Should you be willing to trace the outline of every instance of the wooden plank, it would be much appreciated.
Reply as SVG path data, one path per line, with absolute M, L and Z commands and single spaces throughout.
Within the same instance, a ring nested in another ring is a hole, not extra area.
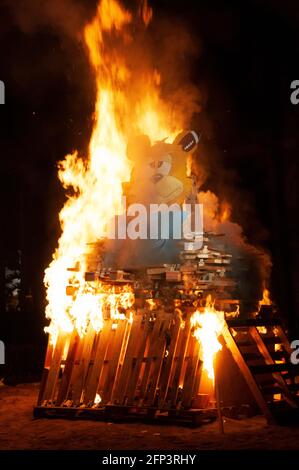
M 98 388 L 98 392 L 102 398 L 102 396 L 104 392 L 105 385 L 108 374 L 109 368 L 110 363 L 113 357 L 113 344 L 115 340 L 116 333 L 116 329 L 114 329 L 113 325 L 116 321 L 113 321 L 111 330 L 110 331 L 108 342 L 105 359 L 103 363 L 101 375 L 99 379 Z
M 43 402 L 44 398 L 44 394 L 48 378 L 49 370 L 49 368 L 44 368 L 42 375 L 39 391 L 37 403 L 37 406 L 41 406 Z
M 75 357 L 74 364 L 72 369 L 71 376 L 69 383 L 67 398 L 67 400 L 72 400 L 73 402 L 73 392 L 78 380 L 80 369 L 80 360 L 81 360 L 84 343 L 84 338 L 83 336 L 79 336 L 78 343 L 75 353 Z
M 61 362 L 64 350 L 65 344 L 68 338 L 68 334 L 61 331 L 58 335 L 52 358 L 51 363 L 49 370 L 43 398 L 43 400 L 53 400 L 59 374 Z
M 249 387 L 257 403 L 268 422 L 274 424 L 275 422 L 274 418 L 270 411 L 264 398 L 257 384 L 254 379 L 250 370 L 242 356 L 228 328 L 227 324 L 225 324 L 222 330 L 222 335 L 224 339 L 227 346 L 231 352 L 233 357 Z
M 54 347 L 53 349 L 53 344 L 49 335 L 47 349 L 45 358 L 45 362 L 44 367 L 49 369 L 51 364 L 53 353 Z
M 72 373 L 77 349 L 79 341 L 79 336 L 76 330 L 74 330 L 71 336 L 65 366 L 62 377 L 57 396 L 56 403 L 59 407 L 62 403 L 67 397 Z
M 258 348 L 266 363 L 266 364 L 271 365 L 275 364 L 275 362 L 271 356 L 260 335 L 256 327 L 249 327 L 249 331 L 251 335 L 256 342 Z M 278 383 L 281 387 L 285 396 L 286 400 L 292 408 L 297 408 L 297 404 L 288 388 L 288 387 L 281 374 L 277 373 L 273 373 L 273 376 Z
M 124 337 L 122 348 L 119 361 L 120 363 L 120 370 L 124 362 L 128 344 L 128 341 L 129 339 L 133 320 L 130 319 L 128 322 Z M 119 379 L 121 377 L 118 377 L 118 381 Z
M 184 328 L 180 328 L 178 343 L 176 355 L 175 360 L 174 374 L 171 380 L 170 384 L 169 401 L 171 406 L 176 406 L 177 399 L 181 378 L 182 373 L 182 369 L 186 355 L 188 342 L 190 333 L 190 319 L 188 318 L 185 322 Z
M 132 364 L 131 375 L 128 385 L 127 390 L 127 403 L 130 404 L 134 403 L 136 393 L 136 389 L 140 375 L 141 371 L 141 367 L 143 363 L 143 360 L 147 343 L 149 330 L 148 319 L 141 325 L 141 329 L 136 339 L 137 341 L 137 355 L 134 359 Z
M 194 383 L 193 388 L 192 397 L 196 397 L 198 395 L 200 384 L 202 371 L 203 365 L 203 361 L 199 358 L 197 365 L 197 369 L 196 370 Z
M 198 372 L 199 352 L 199 344 L 196 338 L 192 335 L 190 335 L 189 340 L 187 356 L 188 356 L 186 369 L 183 386 L 182 399 L 182 404 L 184 408 L 190 408 L 191 406 L 193 396 L 195 380 L 196 380 L 196 373 Z
M 53 345 L 50 337 L 49 335 L 48 341 L 46 354 L 45 359 L 43 372 L 38 395 L 37 406 L 41 405 L 44 399 L 44 394 L 46 386 L 48 379 L 49 371 L 52 359 L 53 351 Z
M 112 345 L 111 346 L 113 352 L 113 356 L 109 364 L 109 367 L 104 387 L 102 397 L 102 402 L 106 403 L 110 402 L 112 398 L 112 394 L 114 385 L 117 378 L 117 374 L 121 352 L 122 352 L 122 347 L 127 326 L 128 326 L 128 322 L 125 318 L 125 320 L 118 320 L 117 327 Z
M 161 328 L 163 328 L 164 320 L 164 313 L 159 313 L 156 318 L 154 322 L 154 326 L 152 330 L 149 335 L 149 348 L 147 357 L 145 359 L 145 368 L 141 384 L 140 390 L 140 394 L 142 398 L 146 399 L 148 390 L 147 389 L 151 370 L 152 366 L 153 357 L 155 357 L 155 353 L 157 346 L 159 342 L 159 333 Z
M 107 351 L 111 330 L 112 322 L 113 321 L 109 319 L 104 321 L 103 329 L 98 333 L 98 343 L 94 360 L 94 363 L 90 369 L 85 388 L 85 396 L 84 401 L 86 404 L 93 403 L 95 399 L 102 370 Z
M 155 348 L 153 351 L 151 372 L 149 377 L 148 386 L 148 392 L 146 398 L 147 404 L 154 406 L 155 404 L 155 398 L 158 384 L 160 376 L 162 363 L 165 355 L 167 334 L 169 335 L 170 331 L 170 323 L 174 314 L 169 314 L 165 313 L 163 316 L 163 320 L 162 325 L 159 331 Z
M 68 418 L 73 420 L 80 419 L 84 419 L 88 418 L 93 420 L 102 421 L 113 421 L 117 422 L 125 417 L 126 420 L 140 421 L 142 417 L 153 422 L 155 421 L 162 424 L 187 423 L 191 424 L 193 427 L 208 421 L 214 421 L 216 416 L 215 410 L 211 409 L 201 410 L 168 410 L 168 415 L 164 414 L 163 418 L 158 414 L 152 415 L 157 410 L 146 407 L 137 408 L 130 406 L 107 405 L 105 409 L 101 408 L 87 408 L 87 407 L 79 409 L 75 407 L 34 407 L 34 416 L 37 418 L 51 418 L 55 417 L 59 419 L 64 418 Z
M 177 351 L 177 347 L 179 334 L 180 330 L 181 322 L 180 316 L 175 312 L 174 322 L 172 326 L 170 335 L 171 341 L 169 346 L 168 355 L 166 359 L 165 364 L 163 367 L 160 382 L 159 389 L 159 399 L 158 404 L 160 408 L 164 407 L 169 387 L 170 380 L 172 372 L 174 365 L 174 358 Z
M 104 360 L 101 374 L 98 385 L 98 392 L 102 398 L 105 392 L 105 386 L 109 370 L 109 367 L 112 360 L 114 354 L 114 350 L 113 345 L 115 341 L 116 334 L 116 330 L 113 326 L 116 322 L 117 321 L 113 321 L 111 330 L 110 331 L 108 344 L 106 352 L 105 360 Z M 103 404 L 103 398 L 101 403 Z
M 117 389 L 115 392 L 114 397 L 115 402 L 121 405 L 126 401 L 127 389 L 128 385 L 133 369 L 133 359 L 135 354 L 136 348 L 136 343 L 135 339 L 139 334 L 142 322 L 143 322 L 143 315 L 135 315 L 132 324 L 126 352 L 120 375 L 120 377 Z
M 86 333 L 82 340 L 83 345 L 82 346 L 82 352 L 79 358 L 79 362 L 76 377 L 76 381 L 73 388 L 73 392 L 72 397 L 74 404 L 80 404 L 83 392 L 87 374 L 89 366 L 90 357 L 96 333 L 92 325 L 90 324 Z
M 216 357 L 214 360 L 214 369 L 215 373 L 214 382 L 214 391 L 216 402 L 218 419 L 219 431 L 222 435 L 224 432 L 224 427 L 223 418 L 222 414 L 221 403 L 220 386 L 218 378 L 218 374 L 215 365 L 217 364 L 215 363 Z
M 132 325 L 132 321 L 127 321 L 127 323 L 121 347 L 116 375 L 114 383 L 110 402 L 115 405 L 115 396 L 118 392 L 118 387 L 120 379 L 120 376 L 125 357 L 127 350 L 128 342 L 131 330 Z
M 87 387 L 90 382 L 90 378 L 95 362 L 96 354 L 98 350 L 99 344 L 100 335 L 99 332 L 95 332 L 95 334 L 92 348 L 87 372 L 84 386 L 83 393 L 81 397 L 82 402 L 86 405 L 91 405 L 91 401 L 86 401 L 86 391 Z

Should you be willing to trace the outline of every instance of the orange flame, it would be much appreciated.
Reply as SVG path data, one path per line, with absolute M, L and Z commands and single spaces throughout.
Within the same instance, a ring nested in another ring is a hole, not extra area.
M 206 305 L 203 312 L 196 311 L 191 318 L 191 326 L 195 329 L 193 333 L 200 345 L 200 357 L 203 362 L 203 369 L 207 371 L 209 378 L 214 382 L 214 360 L 217 352 L 221 350 L 222 346 L 218 339 L 224 325 L 224 312 L 215 310 L 210 294 L 206 301 Z
M 224 201 L 221 205 L 220 222 L 223 223 L 229 220 L 230 220 L 232 209 L 230 204 L 226 201 Z
M 102 310 L 108 306 L 114 313 L 114 318 L 120 318 L 118 312 L 119 305 L 127 309 L 132 303 L 132 294 L 124 291 L 117 297 L 103 286 L 98 286 L 95 292 L 85 281 L 87 247 L 93 242 L 103 239 L 107 236 L 110 220 L 122 211 L 122 183 L 129 181 L 132 167 L 126 155 L 126 146 L 131 135 L 140 133 L 147 134 L 152 141 L 168 138 L 172 139 L 181 128 L 173 125 L 173 109 L 169 109 L 161 100 L 159 94 L 160 76 L 156 70 L 140 69 L 136 70 L 127 64 L 125 51 L 127 46 L 133 42 L 133 36 L 130 32 L 133 15 L 114 0 L 102 0 L 98 7 L 96 17 L 84 30 L 84 37 L 97 88 L 93 130 L 86 159 L 80 158 L 77 152 L 66 156 L 65 160 L 59 164 L 58 176 L 65 189 L 70 190 L 70 194 L 59 215 L 62 233 L 51 263 L 45 272 L 45 283 L 47 290 L 47 300 L 46 315 L 51 324 L 47 329 L 54 343 L 59 331 L 70 332 L 75 328 L 83 335 L 90 322 L 97 332 L 103 327 Z M 143 17 L 146 23 L 150 15 L 146 2 L 143 2 Z M 66 289 L 69 284 L 76 286 L 76 293 L 72 296 L 66 294 Z M 74 265 L 77 267 L 71 273 L 68 269 Z
M 147 0 L 142 0 L 140 7 L 140 15 L 142 18 L 145 25 L 148 26 L 148 25 L 152 19 L 153 15 L 153 11 L 151 7 L 148 6 L 148 4 Z
M 263 291 L 263 296 L 261 300 L 259 302 L 259 307 L 261 307 L 263 305 L 270 305 L 272 304 L 270 296 L 270 291 L 268 289 L 264 288 Z

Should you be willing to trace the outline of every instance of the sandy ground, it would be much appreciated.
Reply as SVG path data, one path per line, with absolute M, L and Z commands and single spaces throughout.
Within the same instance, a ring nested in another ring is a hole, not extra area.
M 32 410 L 36 401 L 38 389 L 38 384 L 27 384 L 14 387 L 0 386 L 0 450 L 31 449 L 49 449 L 118 450 L 128 449 L 132 450 L 143 449 L 147 450 L 160 449 L 169 450 L 260 449 L 299 449 L 299 428 L 272 426 L 267 425 L 264 418 L 260 416 L 242 420 L 235 420 L 225 419 L 225 435 L 219 434 L 217 422 L 207 424 L 195 429 L 180 426 L 134 423 L 118 424 L 90 421 L 73 421 L 58 419 L 33 419 Z

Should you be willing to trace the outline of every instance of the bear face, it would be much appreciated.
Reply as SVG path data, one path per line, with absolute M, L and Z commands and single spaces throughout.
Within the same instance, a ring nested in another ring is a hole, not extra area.
M 177 136 L 173 143 L 167 143 L 162 140 L 151 145 L 148 136 L 139 136 L 132 140 L 128 145 L 127 153 L 129 158 L 135 163 L 130 185 L 130 194 L 135 202 L 156 204 L 167 203 L 183 203 L 191 190 L 191 180 L 187 176 L 187 158 L 196 150 L 199 139 L 198 134 L 194 131 L 184 131 Z

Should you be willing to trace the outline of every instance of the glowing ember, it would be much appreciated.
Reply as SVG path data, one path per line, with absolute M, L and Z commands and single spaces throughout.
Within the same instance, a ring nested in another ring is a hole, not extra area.
M 95 330 L 99 331 L 103 325 L 102 313 L 105 308 L 109 308 L 113 319 L 122 319 L 126 316 L 118 310 L 128 308 L 132 303 L 132 293 L 126 291 L 117 294 L 105 291 L 105 287 L 100 285 L 96 292 L 85 282 L 86 260 L 88 243 L 106 239 L 111 219 L 122 212 L 122 183 L 129 181 L 132 167 L 126 155 L 127 143 L 131 135 L 146 134 L 153 141 L 161 139 L 172 139 L 182 128 L 177 126 L 178 119 L 174 119 L 173 109 L 168 109 L 159 97 L 160 76 L 156 70 L 149 70 L 148 65 L 135 70 L 127 64 L 125 51 L 134 40 L 133 15 L 122 7 L 114 0 L 102 0 L 99 5 L 95 19 L 85 28 L 84 37 L 97 88 L 93 130 L 86 159 L 80 158 L 77 152 L 66 156 L 65 160 L 59 164 L 59 178 L 65 189 L 69 190 L 68 198 L 59 215 L 62 232 L 50 266 L 46 269 L 44 281 L 47 289 L 47 300 L 46 317 L 52 321 L 47 329 L 54 344 L 59 331 L 71 332 L 75 327 L 81 335 L 86 332 L 87 326 L 91 323 Z M 152 13 L 145 0 L 139 12 L 145 26 L 149 23 Z M 67 289 L 70 285 L 75 287 L 73 295 L 67 295 Z
M 218 339 L 224 325 L 224 312 L 216 310 L 211 300 L 211 296 L 207 296 L 206 305 L 203 312 L 196 311 L 191 318 L 191 325 L 194 329 L 194 334 L 200 345 L 200 357 L 203 362 L 203 369 L 207 371 L 208 377 L 214 381 L 214 360 L 216 353 L 222 349 L 222 346 Z

